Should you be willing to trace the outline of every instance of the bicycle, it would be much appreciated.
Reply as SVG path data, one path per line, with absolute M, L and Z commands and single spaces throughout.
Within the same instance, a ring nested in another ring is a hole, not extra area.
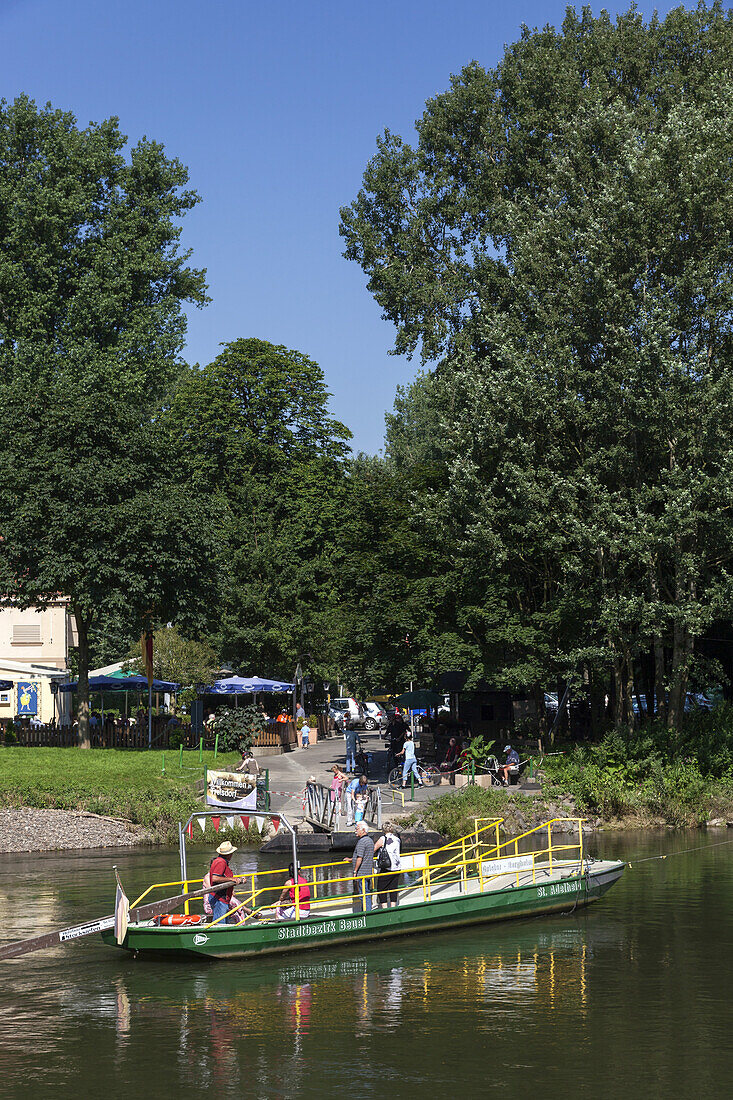
M 440 784 L 441 780 L 441 773 L 439 768 L 431 764 L 422 764 L 418 762 L 417 766 L 417 770 L 420 781 L 426 786 L 435 786 Z M 399 765 L 390 771 L 388 779 L 389 786 L 394 790 L 398 790 L 402 788 L 402 781 L 403 765 Z M 406 785 L 409 785 L 409 774 Z

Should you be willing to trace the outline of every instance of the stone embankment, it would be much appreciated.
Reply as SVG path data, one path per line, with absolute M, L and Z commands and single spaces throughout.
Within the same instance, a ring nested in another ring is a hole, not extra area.
M 82 811 L 72 811 L 24 807 L 16 809 L 0 809 L 0 853 L 71 850 L 89 848 L 128 847 L 151 842 L 152 839 L 145 829 L 116 819 Z

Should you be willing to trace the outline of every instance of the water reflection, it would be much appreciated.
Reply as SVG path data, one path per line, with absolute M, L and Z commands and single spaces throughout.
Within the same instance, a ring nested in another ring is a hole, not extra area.
M 192 974 L 180 973 L 173 995 L 168 987 L 152 988 L 144 967 L 130 966 L 115 978 L 116 996 L 112 1002 L 102 994 L 88 1006 L 97 1018 L 106 1015 L 113 1004 L 118 1042 L 143 1041 L 151 1020 L 176 1019 L 182 1056 L 194 1034 L 197 1057 L 189 1072 L 198 1087 L 244 1081 L 251 1068 L 251 1044 L 247 1041 L 267 1035 L 289 1061 L 292 1075 L 311 1035 L 351 1036 L 358 1042 L 377 1032 L 397 1032 L 419 1013 L 427 1015 L 451 1005 L 468 1012 L 480 1002 L 488 1009 L 482 1027 L 491 1032 L 500 1018 L 521 1012 L 552 1013 L 559 999 L 565 1015 L 585 1013 L 587 994 L 587 969 L 591 953 L 583 929 L 540 931 L 535 927 L 488 951 L 485 933 L 462 934 L 457 944 L 444 943 L 431 953 L 414 944 L 385 952 L 371 951 L 339 957 L 329 954 L 273 964 L 264 960 L 258 965 L 213 965 Z
M 57 1100 L 79 1095 L 93 1078 L 95 1093 L 194 1096 L 207 1089 L 223 1097 L 332 1096 L 348 1093 L 413 1097 L 418 1089 L 481 1096 L 489 1083 L 511 1098 L 527 1095 L 527 1072 L 545 1097 L 568 1095 L 567 1069 L 576 1069 L 582 1051 L 582 1083 L 573 1089 L 584 1095 L 726 1095 L 733 903 L 733 846 L 631 871 L 605 902 L 575 914 L 325 950 L 304 954 L 225 962 L 135 960 L 96 941 L 14 961 L 3 968 L 0 989 L 0 1066 L 4 1097 L 24 1097 L 46 1091 Z M 99 857 L 28 860 L 25 882 L 19 885 L 14 861 L 0 866 L 5 939 L 21 933 L 33 919 L 25 902 L 29 892 L 43 899 L 44 924 L 70 923 L 83 915 L 105 912 L 110 900 L 109 852 Z M 160 878 L 172 858 L 167 853 L 126 854 L 125 880 Z M 649 850 L 684 848 L 683 838 L 650 839 Z

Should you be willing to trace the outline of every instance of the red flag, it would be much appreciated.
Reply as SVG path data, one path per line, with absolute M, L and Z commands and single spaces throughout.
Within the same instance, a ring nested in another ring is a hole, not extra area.
M 220 816 L 216 816 L 211 818 L 211 820 L 216 832 L 220 831 L 219 830 L 220 822 Z
M 248 816 L 240 815 L 245 830 L 249 830 L 249 822 L 250 820 Z
M 187 827 L 187 831 L 189 839 L 193 840 L 193 821 L 191 821 Z
M 280 819 L 278 817 L 274 817 L 270 820 L 272 820 L 272 824 L 276 833 L 278 832 L 280 823 Z

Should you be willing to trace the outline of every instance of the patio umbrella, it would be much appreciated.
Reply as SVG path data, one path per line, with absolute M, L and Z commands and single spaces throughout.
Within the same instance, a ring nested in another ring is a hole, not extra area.
M 90 677 L 88 683 L 90 692 L 95 691 L 125 691 L 138 688 L 147 690 L 148 686 L 147 678 L 135 674 L 121 678 L 113 674 L 108 676 Z M 154 679 L 152 685 L 154 691 L 170 693 L 177 691 L 180 686 L 176 683 Z M 78 681 L 73 681 L 59 686 L 59 691 L 64 692 L 76 691 L 78 687 Z
M 425 689 L 420 689 L 409 692 L 406 692 L 397 697 L 394 701 L 398 706 L 410 709 L 419 709 L 439 706 L 443 704 L 443 696 L 433 691 Z
M 256 677 L 243 677 L 233 676 L 215 681 L 214 684 L 202 689 L 201 694 L 219 694 L 228 695 L 251 694 L 258 692 L 285 692 L 293 690 L 294 684 Z

